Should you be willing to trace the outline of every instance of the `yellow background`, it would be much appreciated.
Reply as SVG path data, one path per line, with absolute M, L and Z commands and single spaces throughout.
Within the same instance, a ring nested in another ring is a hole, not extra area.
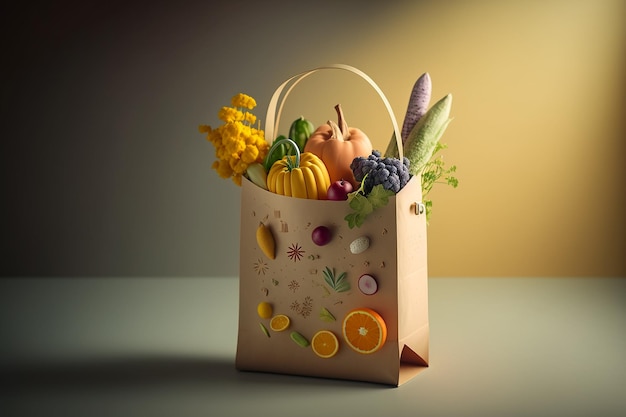
M 445 161 L 458 167 L 459 188 L 438 185 L 431 194 L 434 204 L 428 237 L 430 276 L 626 276 L 625 172 L 626 2 L 622 0 L 475 0 L 367 2 L 356 0 L 206 2 L 198 0 L 177 2 L 91 1 L 62 0 L 47 2 L 17 2 L 3 9 L 3 89 L 1 94 L 3 211 L 3 276 L 238 276 L 240 189 L 210 170 L 214 150 L 197 130 L 198 124 L 218 124 L 217 112 L 236 93 L 245 92 L 258 100 L 257 114 L 263 121 L 268 100 L 281 81 L 304 70 L 332 63 L 350 64 L 369 74 L 387 95 L 401 124 L 411 89 L 420 74 L 428 72 L 433 80 L 433 101 L 451 92 L 453 121 L 443 137 Z M 335 116 L 333 106 L 342 103 L 348 123 L 365 131 L 377 147 L 385 147 L 392 129 L 381 102 L 365 83 L 345 72 L 316 74 L 303 82 L 288 99 L 282 134 L 293 117 L 304 115 L 318 125 Z
M 287 46 L 297 57 L 307 53 L 314 58 L 298 65 L 286 65 L 283 77 L 331 59 L 351 64 L 365 71 L 380 85 L 394 107 L 398 123 L 402 123 L 411 87 L 420 73 L 429 72 L 433 83 L 433 101 L 452 92 L 452 122 L 441 141 L 449 146 L 442 153 L 448 165 L 455 163 L 460 184 L 457 189 L 437 184 L 431 194 L 434 204 L 429 231 L 429 267 L 431 276 L 623 276 L 625 272 L 625 171 L 626 139 L 624 122 L 626 3 L 622 1 L 520 1 L 414 2 L 390 9 L 385 13 L 368 15 L 365 21 L 335 15 L 337 24 L 366 25 L 368 34 L 337 39 L 330 45 Z M 384 149 L 391 129 L 379 99 L 358 80 L 337 73 L 309 78 L 287 101 L 286 107 L 299 109 L 282 119 L 285 124 L 301 110 L 320 122 L 334 117 L 333 105 L 341 100 L 348 122 L 365 130 L 379 148 Z M 343 96 L 346 90 L 358 91 L 358 97 Z M 274 81 L 280 77 L 276 74 L 266 77 Z

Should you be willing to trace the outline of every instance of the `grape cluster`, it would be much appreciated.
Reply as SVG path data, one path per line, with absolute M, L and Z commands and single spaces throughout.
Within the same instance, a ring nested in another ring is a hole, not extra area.
M 374 150 L 367 158 L 363 157 L 358 157 L 353 160 L 350 166 L 357 181 L 362 182 L 363 190 L 366 195 L 370 192 L 375 185 L 382 184 L 383 188 L 397 193 L 407 184 L 411 177 L 409 170 L 410 162 L 405 156 L 402 161 L 400 159 L 388 157 L 382 157 L 380 151 Z

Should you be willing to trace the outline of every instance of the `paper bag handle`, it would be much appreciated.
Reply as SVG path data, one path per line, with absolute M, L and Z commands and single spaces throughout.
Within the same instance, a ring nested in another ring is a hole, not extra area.
M 318 71 L 328 69 L 339 69 L 348 71 L 359 76 L 370 84 L 378 94 L 382 100 L 388 112 L 394 129 L 397 146 L 399 153 L 399 159 L 403 159 L 403 149 L 400 131 L 392 108 L 388 100 L 378 85 L 366 74 L 357 68 L 344 64 L 329 64 L 331 65 L 318 67 L 301 73 L 291 77 L 282 83 L 276 90 L 270 100 L 266 116 L 265 131 L 265 138 L 270 144 L 273 142 L 282 111 L 285 100 L 293 88 L 301 81 L 308 76 Z M 288 85 L 289 87 L 281 98 L 281 94 Z

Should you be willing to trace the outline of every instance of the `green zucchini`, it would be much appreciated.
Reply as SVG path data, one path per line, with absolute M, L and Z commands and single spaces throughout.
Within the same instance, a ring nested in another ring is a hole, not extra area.
M 315 126 L 309 121 L 302 116 L 301 116 L 293 122 L 290 127 L 289 134 L 289 138 L 296 142 L 300 151 L 300 152 L 304 152 L 304 148 L 307 140 L 315 130 Z
M 410 171 L 412 175 L 420 174 L 425 165 L 431 158 L 436 146 L 446 129 L 451 120 L 449 117 L 452 101 L 452 94 L 447 94 L 433 105 L 419 120 L 410 133 L 404 148 L 404 155 L 410 160 Z

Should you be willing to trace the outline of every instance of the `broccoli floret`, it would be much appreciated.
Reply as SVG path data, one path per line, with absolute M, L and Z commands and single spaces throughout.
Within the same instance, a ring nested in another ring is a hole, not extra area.
M 363 183 L 363 190 L 365 194 L 369 194 L 374 186 L 380 184 L 386 189 L 397 193 L 407 184 L 411 177 L 409 170 L 410 162 L 405 156 L 401 162 L 398 158 L 382 157 L 380 151 L 375 150 L 367 157 L 358 157 L 353 160 L 350 166 L 357 181 Z

